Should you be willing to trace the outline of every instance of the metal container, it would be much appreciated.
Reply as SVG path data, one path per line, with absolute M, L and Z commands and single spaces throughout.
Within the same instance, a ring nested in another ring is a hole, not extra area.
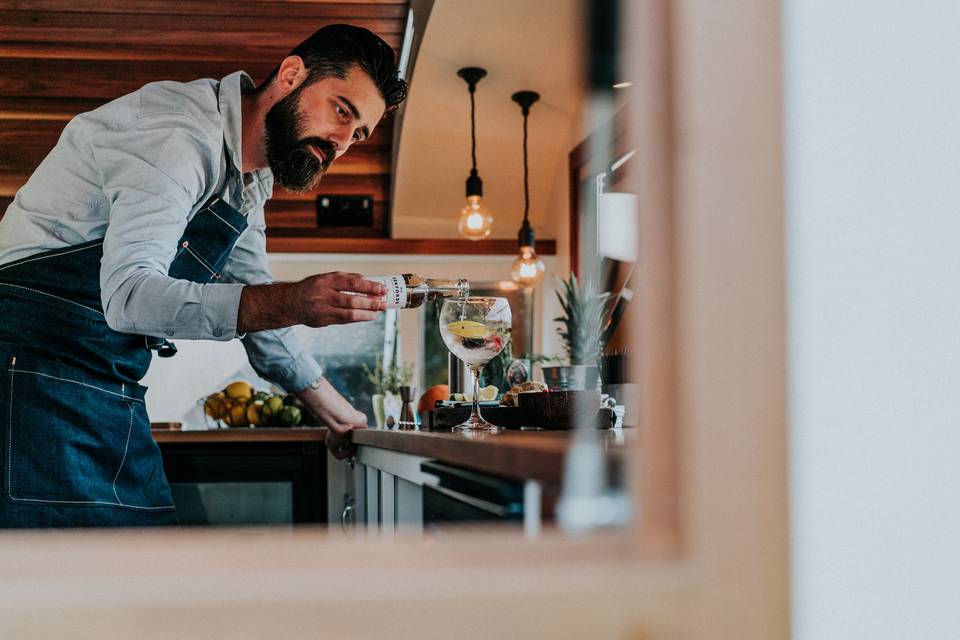
M 462 361 L 451 353 L 448 353 L 448 383 L 451 394 L 460 393 L 473 393 L 473 383 L 472 374 L 468 366 Z
M 545 366 L 541 368 L 544 376 L 544 381 L 550 391 L 578 390 L 593 390 L 598 388 L 599 378 L 599 367 L 595 365 L 566 365 L 564 366 Z

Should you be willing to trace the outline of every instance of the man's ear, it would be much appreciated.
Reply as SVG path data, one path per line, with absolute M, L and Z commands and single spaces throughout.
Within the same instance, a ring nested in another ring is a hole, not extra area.
M 287 95 L 299 86 L 307 78 L 307 70 L 301 57 L 294 55 L 286 57 L 281 63 L 276 78 L 277 85 L 284 96 Z

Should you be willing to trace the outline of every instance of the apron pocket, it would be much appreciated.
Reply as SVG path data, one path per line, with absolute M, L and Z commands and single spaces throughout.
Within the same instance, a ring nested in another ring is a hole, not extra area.
M 0 351 L 6 365 L 3 384 L 5 415 L 0 417 L 5 427 L 5 479 L 6 497 L 13 502 L 83 506 L 115 506 L 139 509 L 172 509 L 172 504 L 158 448 L 151 436 L 143 400 L 144 388 L 138 385 L 121 384 L 96 378 L 89 373 L 58 362 L 22 356 L 14 357 Z

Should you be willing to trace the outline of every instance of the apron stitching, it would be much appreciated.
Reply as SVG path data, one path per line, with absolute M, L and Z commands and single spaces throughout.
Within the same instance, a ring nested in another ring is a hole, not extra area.
M 80 248 L 70 249 L 70 250 L 57 253 L 50 252 L 46 252 L 42 255 L 35 257 L 13 262 L 3 266 L 0 266 L 0 270 L 3 270 L 13 266 L 16 266 L 39 260 L 41 260 L 53 257 L 58 257 L 79 251 L 83 251 L 104 244 L 100 242 Z
M 188 246 L 185 246 L 184 249 L 191 255 L 207 270 L 211 273 L 213 277 L 219 279 L 219 274 L 211 268 L 205 260 Z
M 14 394 L 13 374 L 18 372 L 31 373 L 35 372 L 24 371 L 15 369 L 16 357 L 11 360 L 10 377 L 10 392 L 8 432 L 8 455 L 7 468 L 8 472 L 7 483 L 8 496 L 14 501 L 59 504 L 76 504 L 99 505 L 122 506 L 129 508 L 143 510 L 168 510 L 174 508 L 174 505 L 148 507 L 101 501 L 50 500 L 27 498 L 16 498 L 12 491 L 12 439 L 14 428 L 14 423 L 12 418 Z M 131 422 L 132 420 L 132 408 L 131 410 Z
M 107 390 L 90 384 L 35 371 L 27 370 L 17 370 L 18 373 L 26 373 L 71 383 L 81 385 L 105 393 L 119 397 L 124 399 L 142 403 L 144 400 Z M 10 369 L 11 374 L 14 373 L 14 369 Z
M 12 416 L 13 412 L 14 390 L 14 378 L 16 359 L 15 356 L 10 363 L 9 376 L 10 391 L 8 425 L 8 444 L 7 448 L 8 454 L 7 468 L 8 472 L 7 483 L 8 495 L 11 499 L 15 499 L 12 492 L 12 439 L 14 428 L 14 424 Z
M 3 286 L 21 289 L 29 291 L 56 299 L 82 308 L 88 311 L 91 311 L 101 316 L 105 315 L 97 310 L 82 304 L 77 303 L 67 299 L 35 289 L 18 285 L 6 283 L 0 283 L 0 286 Z
M 31 502 L 38 503 L 61 504 L 90 505 L 121 506 L 129 509 L 146 510 L 170 510 L 175 508 L 175 505 L 170 505 L 151 507 L 134 505 L 120 504 L 114 502 L 104 501 L 88 501 L 66 500 L 57 500 L 26 498 L 16 498 L 11 495 L 11 499 L 21 502 Z
M 129 410 L 130 418 L 127 437 L 123 454 L 119 467 L 113 482 L 113 491 L 117 499 L 117 503 L 123 506 L 127 506 L 122 501 L 117 493 L 116 484 L 123 467 L 129 449 L 129 445 L 133 426 L 133 409 L 130 405 Z
M 215 212 L 211 207 L 208 211 L 227 226 L 231 229 L 238 234 L 243 233 L 237 229 L 231 224 L 222 217 Z

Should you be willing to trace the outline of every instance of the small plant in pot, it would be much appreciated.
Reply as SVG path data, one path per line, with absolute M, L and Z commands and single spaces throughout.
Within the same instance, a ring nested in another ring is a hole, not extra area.
M 560 326 L 556 329 L 562 339 L 568 365 L 542 367 L 545 382 L 551 390 L 579 390 L 596 389 L 599 377 L 599 361 L 603 348 L 603 333 L 610 319 L 610 293 L 595 292 L 588 282 L 581 284 L 572 272 L 567 280 L 560 280 L 557 295 L 564 313 L 554 319 Z
M 375 421 L 377 428 L 383 428 L 387 415 L 392 415 L 397 420 L 401 406 L 399 394 L 401 386 L 410 386 L 413 376 L 413 365 L 408 363 L 391 363 L 388 367 L 383 368 L 381 359 L 378 355 L 373 371 L 363 363 L 362 367 L 367 378 L 373 387 L 374 392 L 371 396 Z

